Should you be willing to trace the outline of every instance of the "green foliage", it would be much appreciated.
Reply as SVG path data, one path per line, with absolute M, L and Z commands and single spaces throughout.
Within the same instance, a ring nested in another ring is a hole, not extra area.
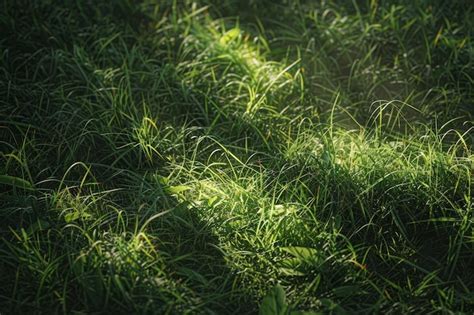
M 472 313 L 474 309 L 473 128 L 474 78 L 473 7 L 466 1 L 310 1 L 302 0 L 96 1 L 92 6 L 78 1 L 3 1 L 0 11 L 0 265 L 0 313 L 258 314 L 339 314 Z
M 279 315 L 285 315 L 289 313 L 288 308 L 290 307 L 286 303 L 286 297 L 284 289 L 279 285 L 278 285 L 269 291 L 269 292 L 264 298 L 260 307 L 259 315 L 268 315 L 272 314 Z
M 26 180 L 21 178 L 12 176 L 4 175 L 0 175 L 0 184 L 11 186 L 17 188 L 28 190 L 34 190 L 32 184 Z

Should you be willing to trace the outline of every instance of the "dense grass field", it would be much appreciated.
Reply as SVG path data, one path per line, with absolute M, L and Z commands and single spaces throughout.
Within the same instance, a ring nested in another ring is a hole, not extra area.
M 474 314 L 474 7 L 471 1 L 413 0 L 390 1 L 218 0 L 17 1 L 3 0 L 0 9 L 0 314 L 40 313 L 179 314 Z

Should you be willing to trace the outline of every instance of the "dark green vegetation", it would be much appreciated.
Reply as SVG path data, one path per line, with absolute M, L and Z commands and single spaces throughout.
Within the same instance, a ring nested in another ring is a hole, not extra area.
M 208 1 L 95 1 L 6 1 L 0 6 L 0 313 L 68 312 L 147 313 L 257 313 L 264 300 L 262 312 L 280 304 L 284 309 L 328 313 L 474 313 L 473 124 L 474 88 L 474 11 L 470 1 L 370 1 Z

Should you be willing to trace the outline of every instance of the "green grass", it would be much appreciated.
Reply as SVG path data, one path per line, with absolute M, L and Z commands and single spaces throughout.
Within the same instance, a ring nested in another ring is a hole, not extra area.
M 186 1 L 99 1 L 90 4 L 82 1 L 6 1 L 0 3 L 0 162 L 0 314 L 36 313 L 245 314 L 274 314 L 279 306 L 282 314 L 410 313 L 471 314 L 474 310 L 474 129 L 474 10 L 468 1 L 342 1 Z

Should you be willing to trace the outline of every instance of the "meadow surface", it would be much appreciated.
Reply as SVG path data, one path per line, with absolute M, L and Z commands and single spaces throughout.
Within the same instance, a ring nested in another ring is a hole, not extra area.
M 0 9 L 0 314 L 40 313 L 177 314 L 474 314 L 474 118 L 474 7 L 470 1 L 414 0 L 389 1 L 227 0 L 1 1 Z

